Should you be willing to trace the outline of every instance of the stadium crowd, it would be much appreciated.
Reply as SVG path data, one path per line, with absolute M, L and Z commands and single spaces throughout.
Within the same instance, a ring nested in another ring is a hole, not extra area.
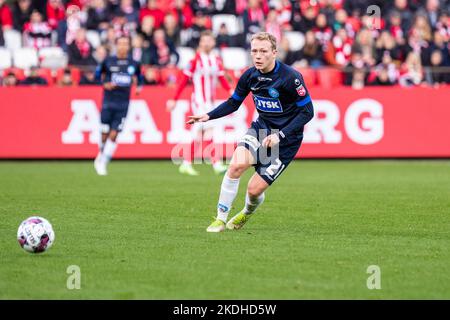
M 118 36 L 125 35 L 131 38 L 133 58 L 142 63 L 146 85 L 176 83 L 177 69 L 185 66 L 186 52 L 194 53 L 202 30 L 212 29 L 217 36 L 217 46 L 223 56 L 227 53 L 226 48 L 238 48 L 247 56 L 251 34 L 264 30 L 273 33 L 279 40 L 279 59 L 301 70 L 339 69 L 340 81 L 357 89 L 369 85 L 387 86 L 392 85 L 410 86 L 421 85 L 436 86 L 450 82 L 450 0 L 395 0 L 391 1 L 363 0 L 15 0 L 0 0 L 0 47 L 7 47 L 2 52 L 8 51 L 8 34 L 20 33 L 21 48 L 33 48 L 40 59 L 25 70 L 6 64 L 1 76 L 4 87 L 29 84 L 44 85 L 55 82 L 63 86 L 97 84 L 92 70 L 108 55 L 115 53 L 115 40 Z M 61 47 L 65 62 L 49 69 L 44 67 L 40 53 L 43 48 Z M 244 67 L 232 64 L 240 59 L 233 58 L 224 66 L 233 71 L 228 74 L 235 77 Z M 17 61 L 12 53 L 10 61 Z M 337 73 L 329 73 L 335 78 Z

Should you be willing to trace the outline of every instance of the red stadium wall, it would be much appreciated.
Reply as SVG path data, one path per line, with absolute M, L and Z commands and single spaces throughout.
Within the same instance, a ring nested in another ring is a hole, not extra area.
M 330 157 L 334 158 L 357 157 L 450 157 L 450 117 L 449 88 L 377 88 L 371 87 L 358 91 L 343 87 L 329 89 L 311 88 L 316 113 L 315 118 L 306 128 L 304 142 L 298 157 Z M 0 158 L 93 158 L 97 151 L 99 111 L 101 103 L 101 87 L 55 88 L 19 87 L 15 88 L 0 88 Z M 173 147 L 178 143 L 186 142 L 189 137 L 188 126 L 184 124 L 189 111 L 189 90 L 185 90 L 178 107 L 171 115 L 165 111 L 165 101 L 173 95 L 173 90 L 165 87 L 146 87 L 139 97 L 132 96 L 133 101 L 117 153 L 117 158 L 170 158 Z M 239 111 L 220 122 L 217 137 L 232 143 L 244 132 L 254 115 L 252 99 L 248 98 Z M 225 92 L 219 91 L 219 98 L 227 98 Z M 222 135 L 226 129 L 228 135 Z

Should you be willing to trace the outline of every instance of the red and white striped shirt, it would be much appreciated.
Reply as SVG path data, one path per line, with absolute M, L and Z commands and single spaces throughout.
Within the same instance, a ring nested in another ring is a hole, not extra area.
M 188 66 L 183 72 L 184 76 L 181 81 L 176 91 L 175 98 L 173 99 L 177 100 L 190 78 L 192 79 L 194 89 L 192 96 L 192 101 L 198 106 L 212 106 L 215 96 L 217 84 L 217 80 L 219 80 L 223 88 L 228 91 L 231 89 L 225 77 L 225 72 L 221 58 L 212 52 L 208 54 L 197 52 L 195 56 L 191 61 Z

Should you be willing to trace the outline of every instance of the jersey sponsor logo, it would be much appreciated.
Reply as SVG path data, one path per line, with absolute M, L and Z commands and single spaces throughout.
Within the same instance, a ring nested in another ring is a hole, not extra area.
M 272 81 L 272 79 L 271 78 L 263 77 L 258 77 L 258 81 L 262 81 L 260 82 L 265 81 Z
M 127 68 L 127 70 L 128 74 L 133 75 L 135 72 L 135 67 L 131 65 Z
M 113 73 L 111 77 L 111 79 L 112 83 L 120 87 L 127 87 L 131 85 L 131 76 L 127 74 L 123 73 Z
M 279 92 L 274 88 L 270 88 L 268 91 L 269 95 L 274 98 L 278 98 L 279 96 Z
M 296 90 L 299 96 L 305 96 L 306 94 L 306 90 L 302 84 L 296 88 Z
M 253 95 L 254 102 L 257 109 L 261 111 L 268 112 L 280 113 L 284 111 L 283 110 L 281 103 L 277 98 L 266 97 L 256 96 L 258 95 Z

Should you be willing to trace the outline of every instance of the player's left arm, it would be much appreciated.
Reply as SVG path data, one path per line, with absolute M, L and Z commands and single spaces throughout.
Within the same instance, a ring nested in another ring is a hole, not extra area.
M 300 112 L 283 128 L 280 130 L 279 135 L 282 139 L 287 137 L 293 134 L 306 124 L 313 118 L 314 114 L 314 109 L 311 97 L 307 89 L 302 76 L 300 73 L 296 72 L 293 77 L 288 78 L 288 82 L 286 84 L 288 93 L 294 96 L 295 101 L 295 105 L 299 108 Z
M 141 67 L 140 63 L 136 63 L 135 70 L 135 74 L 137 81 L 136 95 L 138 95 L 141 93 L 143 86 L 144 82 L 144 78 L 141 71 Z

